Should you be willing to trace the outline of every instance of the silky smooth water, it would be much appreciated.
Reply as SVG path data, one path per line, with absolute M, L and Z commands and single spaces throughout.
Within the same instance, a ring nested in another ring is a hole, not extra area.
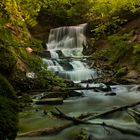
M 86 91 L 86 96 L 82 97 L 75 97 L 69 98 L 65 100 L 63 105 L 58 105 L 57 107 L 67 114 L 68 115 L 73 116 L 77 116 L 81 114 L 82 113 L 92 112 L 99 113 L 109 110 L 115 107 L 130 104 L 136 102 L 140 100 L 140 92 L 138 91 L 133 91 L 133 88 L 135 88 L 135 85 L 127 86 L 120 85 L 116 86 L 112 86 L 112 90 L 118 95 L 114 96 L 104 96 L 103 92 Z M 51 106 L 45 105 L 47 106 L 33 106 L 35 107 L 25 112 L 20 114 L 21 118 L 20 119 L 20 132 L 24 132 L 38 129 L 48 127 L 62 125 L 67 123 L 69 121 L 62 120 L 58 120 L 54 118 L 49 114 L 44 116 L 43 113 L 44 109 L 48 112 L 51 110 L 55 110 L 54 108 L 55 106 Z M 57 140 L 55 139 L 61 140 L 74 139 L 74 135 L 81 129 L 79 128 L 85 128 L 88 132 L 93 134 L 93 136 L 100 140 L 105 139 L 112 140 L 116 140 L 129 139 L 136 140 L 140 139 L 137 137 L 126 135 L 122 135 L 120 132 L 109 129 L 110 133 L 110 134 L 107 133 L 102 126 L 101 126 L 79 125 L 78 126 L 74 126 L 71 128 L 69 128 L 54 136 L 50 136 L 33 138 L 17 138 L 17 140 L 46 140 L 44 139 L 51 140 Z M 140 130 L 140 128 L 137 123 L 133 120 L 133 118 L 128 115 L 126 111 L 120 112 L 122 111 L 119 111 L 101 119 L 89 120 L 92 122 L 106 122 L 107 124 L 111 124 L 117 126 L 136 130 Z M 35 110 L 38 108 L 38 111 Z
M 51 59 L 43 59 L 43 62 L 48 65 L 48 69 L 52 71 L 56 74 L 66 79 L 72 80 L 75 82 L 83 80 L 87 80 L 92 78 L 96 78 L 98 76 L 95 69 L 90 69 L 87 64 L 82 61 L 75 59 L 78 57 L 82 57 L 82 44 L 85 43 L 86 37 L 84 36 L 84 32 L 86 24 L 76 26 L 64 27 L 53 29 L 51 30 L 47 46 L 47 48 L 51 53 Z M 120 106 L 126 105 L 140 101 L 140 91 L 137 90 L 138 85 L 117 85 L 115 86 L 111 86 L 112 92 L 116 92 L 116 96 L 105 96 L 105 92 L 96 92 L 92 90 L 78 91 L 83 93 L 84 97 L 75 97 L 67 98 L 62 105 L 56 105 L 59 109 L 68 115 L 73 116 L 77 116 L 83 113 L 100 113 L 114 108 Z M 124 135 L 117 131 L 107 128 L 107 131 L 103 126 L 81 125 L 76 125 L 66 129 L 56 135 L 51 136 L 18 138 L 15 140 L 74 140 L 76 135 L 79 131 L 82 128 L 86 129 L 89 134 L 92 134 L 95 140 L 139 140 L 139 137 L 128 135 Z M 21 113 L 20 114 L 19 128 L 19 133 L 55 126 L 62 125 L 67 123 L 70 121 L 57 119 L 51 116 L 50 111 L 55 110 L 53 106 L 46 105 L 40 106 L 33 105 L 31 108 Z M 89 120 L 92 122 L 105 122 L 105 123 L 124 128 L 134 129 L 135 130 L 140 131 L 140 128 L 133 118 L 125 111 L 120 111 L 110 115 L 94 120 Z M 58 53 L 57 54 L 58 50 L 62 52 L 65 58 L 61 59 Z M 100 86 L 100 84 L 93 84 L 87 86 Z M 47 115 L 44 115 L 44 109 L 47 113 Z M 64 61 L 63 66 L 62 63 L 63 59 Z M 81 84 L 83 86 L 87 85 Z M 139 108 L 140 106 L 136 107 Z

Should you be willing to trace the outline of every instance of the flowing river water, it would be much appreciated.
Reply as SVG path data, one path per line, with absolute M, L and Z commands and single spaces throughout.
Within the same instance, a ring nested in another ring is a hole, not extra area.
M 111 109 L 120 106 L 126 105 L 140 101 L 140 93 L 138 85 L 115 85 L 111 87 L 112 92 L 116 93 L 116 96 L 105 96 L 105 93 L 101 91 L 97 92 L 93 90 L 88 90 L 80 91 L 84 95 L 81 97 L 71 97 L 66 99 L 62 105 L 44 105 L 40 106 L 38 105 L 34 105 L 30 108 L 20 114 L 20 118 L 19 125 L 20 128 L 19 133 L 21 133 L 39 129 L 55 126 L 62 125 L 67 123 L 70 121 L 53 118 L 49 111 L 55 110 L 54 107 L 58 107 L 62 111 L 68 115 L 73 116 L 77 116 L 83 113 L 100 113 Z M 83 45 L 86 41 L 85 32 L 86 24 L 82 24 L 77 26 L 63 27 L 52 29 L 50 33 L 47 46 L 47 50 L 49 50 L 51 55 L 51 59 L 43 59 L 43 62 L 48 65 L 48 69 L 62 78 L 71 80 L 75 82 L 79 82 L 82 80 L 86 80 L 98 77 L 96 69 L 91 69 L 86 63 L 86 58 L 82 54 Z M 130 135 L 125 135 L 115 130 L 110 129 L 106 130 L 103 126 L 87 125 L 75 125 L 71 127 L 64 130 L 58 134 L 50 136 L 36 137 L 31 137 L 17 138 L 16 140 L 75 140 L 75 135 L 79 132 L 81 128 L 85 129 L 89 134 L 92 134 L 95 140 L 139 140 L 139 137 Z M 125 111 L 119 111 L 112 114 L 98 119 L 90 120 L 90 122 L 104 122 L 108 124 L 125 128 L 134 129 L 132 130 L 140 131 L 140 127 L 130 115 Z M 106 86 L 101 83 L 97 84 L 92 83 L 87 86 Z M 136 107 L 137 111 L 140 111 L 139 106 Z M 44 109 L 48 113 L 44 114 Z M 84 84 L 81 86 L 85 86 Z

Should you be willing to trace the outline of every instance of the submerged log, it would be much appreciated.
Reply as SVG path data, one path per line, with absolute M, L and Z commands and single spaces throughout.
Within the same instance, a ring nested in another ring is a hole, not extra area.
M 47 99 L 34 100 L 35 104 L 39 105 L 46 104 L 53 105 L 62 104 L 63 102 L 63 98 L 45 98 Z
M 56 134 L 69 127 L 73 125 L 73 123 L 69 123 L 64 125 L 52 127 L 36 130 L 35 131 L 31 131 L 24 133 L 18 135 L 18 137 L 32 137 L 41 136 L 52 135 Z
M 57 134 L 63 130 L 70 127 L 74 125 L 74 124 L 73 120 L 72 122 L 70 122 L 66 124 L 60 126 L 56 126 L 42 129 L 31 131 L 19 134 L 18 133 L 18 137 L 29 137 L 44 136 Z M 81 115 L 77 118 L 79 118 L 83 119 L 87 117 L 89 115 L 85 114 L 87 115 Z M 62 119 L 62 116 L 61 117 Z
M 86 120 L 90 120 L 103 117 L 107 115 L 109 115 L 118 111 L 124 111 L 131 107 L 133 107 L 140 104 L 140 101 L 138 101 L 138 102 L 127 105 L 123 106 L 117 107 L 108 111 L 106 111 L 102 113 L 95 115 L 90 116 L 85 119 Z

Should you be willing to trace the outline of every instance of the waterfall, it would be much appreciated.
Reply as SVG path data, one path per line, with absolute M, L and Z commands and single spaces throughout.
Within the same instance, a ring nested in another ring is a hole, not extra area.
M 77 48 L 82 48 L 82 43 L 86 41 L 86 37 L 85 37 L 84 33 L 86 29 L 87 24 L 81 24 L 77 26 L 76 26 L 58 27 L 60 28 L 51 29 L 50 32 L 49 39 L 48 37 L 47 49 L 57 49 L 57 50 L 62 48 L 65 49 L 70 48 L 68 49 Z
M 92 79 L 90 78 L 96 77 L 96 71 L 93 69 L 89 69 L 87 65 L 77 59 L 76 61 L 76 58 L 82 57 L 83 43 L 85 46 L 86 42 L 86 38 L 85 33 L 87 24 L 79 24 L 81 25 L 74 26 L 58 27 L 60 28 L 51 29 L 50 32 L 48 40 L 48 43 L 46 44 L 48 52 L 49 51 L 50 51 L 51 59 L 53 59 L 53 63 L 47 62 L 49 61 L 45 62 L 48 66 L 48 69 L 55 73 L 57 73 L 59 76 L 69 80 L 78 81 Z M 61 58 L 62 56 L 64 60 L 60 60 Z M 68 58 L 70 59 L 65 59 Z

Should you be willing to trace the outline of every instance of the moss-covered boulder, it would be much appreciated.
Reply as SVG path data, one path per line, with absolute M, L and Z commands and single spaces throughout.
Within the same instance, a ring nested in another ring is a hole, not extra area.
M 6 140 L 6 139 L 10 140 L 14 140 L 16 136 L 18 128 L 17 126 L 18 122 L 18 107 L 16 95 L 14 90 L 8 81 L 1 75 L 0 76 L 0 140 Z

